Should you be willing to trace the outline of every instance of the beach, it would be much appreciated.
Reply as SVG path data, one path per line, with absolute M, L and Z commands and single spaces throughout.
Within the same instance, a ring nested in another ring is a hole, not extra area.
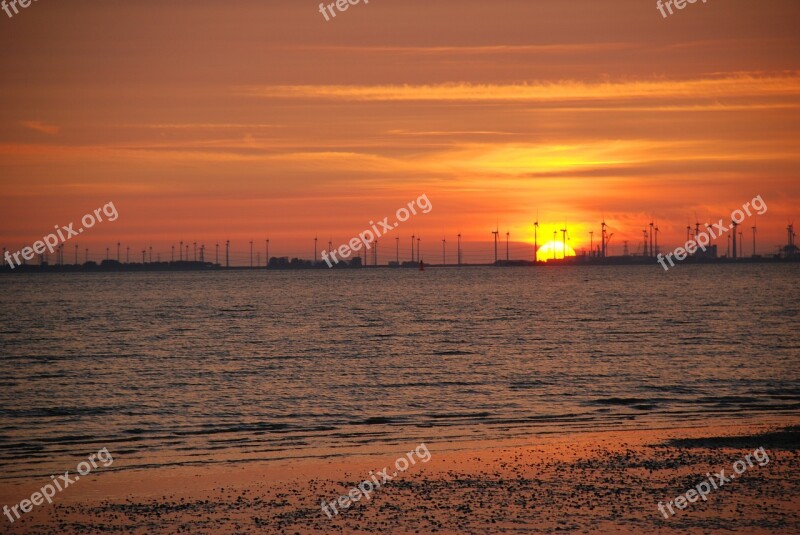
M 430 461 L 414 465 L 365 499 L 330 519 L 320 508 L 321 500 L 332 501 L 406 452 L 400 444 L 369 455 L 263 463 L 244 463 L 107 472 L 94 477 L 92 483 L 76 487 L 51 506 L 42 507 L 11 525 L 7 533 L 406 533 L 542 533 L 565 532 L 621 533 L 703 533 L 725 531 L 740 533 L 796 533 L 800 527 L 800 427 L 757 424 L 575 434 L 504 443 L 429 443 Z M 764 447 L 770 461 L 748 471 L 667 519 L 658 511 L 657 502 L 670 500 L 706 478 L 706 474 L 719 472 L 759 447 Z M 5 504 L 36 489 L 36 480 L 4 487 L 0 498 Z

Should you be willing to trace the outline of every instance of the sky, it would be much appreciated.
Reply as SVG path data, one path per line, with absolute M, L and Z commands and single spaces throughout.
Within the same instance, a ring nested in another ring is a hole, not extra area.
M 394 237 L 422 236 L 422 254 L 439 259 L 446 238 L 448 261 L 454 261 L 456 234 L 462 233 L 467 261 L 492 260 L 492 229 L 510 237 L 511 258 L 531 258 L 536 218 L 539 244 L 567 225 L 570 247 L 581 252 L 597 241 L 603 218 L 613 234 L 610 253 L 619 255 L 626 240 L 631 253 L 642 252 L 642 231 L 655 220 L 663 249 L 684 243 L 687 224 L 715 222 L 760 194 L 769 211 L 743 223 L 747 254 L 751 252 L 750 227 L 757 223 L 759 252 L 767 255 L 786 242 L 786 224 L 800 217 L 800 62 L 799 3 L 794 0 L 712 0 L 694 3 L 664 19 L 653 0 L 446 0 L 375 0 L 359 3 L 326 22 L 316 2 L 303 0 L 163 1 L 116 2 L 40 0 L 10 18 L 0 11 L 0 244 L 14 251 L 112 201 L 119 212 L 118 220 L 97 225 L 72 240 L 97 260 L 118 242 L 135 252 L 151 247 L 163 257 L 180 241 L 212 245 L 230 240 L 237 261 L 246 263 L 250 239 L 263 256 L 267 237 L 271 256 L 313 256 L 315 237 L 338 246 L 424 193 L 434 208 L 399 225 L 381 249 L 381 262 L 394 258 Z

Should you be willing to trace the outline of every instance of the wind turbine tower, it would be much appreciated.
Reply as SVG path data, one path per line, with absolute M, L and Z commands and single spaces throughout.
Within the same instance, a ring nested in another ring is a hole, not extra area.
M 606 257 L 606 252 L 607 242 L 606 235 L 607 229 L 606 231 L 607 226 L 605 222 L 604 217 L 601 226 L 601 257 L 604 258 Z
M 654 229 L 655 231 L 655 245 L 654 256 L 656 256 L 660 253 L 658 243 L 658 237 L 659 229 L 657 225 L 656 225 Z
M 494 239 L 494 263 L 496 264 L 498 260 L 498 243 L 499 229 L 496 228 L 496 230 L 492 232 Z

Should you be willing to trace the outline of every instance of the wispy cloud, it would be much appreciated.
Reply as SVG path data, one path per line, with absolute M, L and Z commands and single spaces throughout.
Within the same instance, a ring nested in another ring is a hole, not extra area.
M 256 123 L 252 124 L 242 123 L 176 123 L 168 124 L 124 124 L 119 126 L 120 128 L 143 129 L 185 130 L 211 130 L 218 129 L 222 130 L 237 129 L 258 129 L 281 128 L 281 125 L 269 124 L 262 124 Z
M 53 125 L 49 125 L 41 121 L 23 121 L 19 123 L 24 127 L 41 133 L 52 135 L 57 135 L 60 131 L 60 127 Z
M 382 54 L 433 55 L 509 55 L 513 54 L 536 55 L 577 54 L 598 53 L 637 48 L 642 45 L 635 43 L 614 43 L 597 42 L 593 43 L 536 44 L 516 45 L 451 46 L 348 46 L 324 45 L 292 47 L 291 50 L 305 50 L 334 53 L 350 52 Z
M 486 84 L 452 83 L 425 85 L 294 85 L 254 86 L 237 88 L 236 92 L 256 97 L 273 98 L 322 99 L 361 101 L 463 101 L 467 102 L 526 101 L 535 102 L 590 101 L 624 99 L 644 99 L 796 96 L 800 95 L 800 76 L 798 72 L 784 75 L 763 76 L 746 74 L 723 77 L 682 80 L 660 79 L 601 82 L 563 81 L 516 84 Z

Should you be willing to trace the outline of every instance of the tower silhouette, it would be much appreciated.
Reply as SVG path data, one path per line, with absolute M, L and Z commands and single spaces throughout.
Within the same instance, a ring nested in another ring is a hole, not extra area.
M 494 263 L 496 264 L 498 260 L 498 242 L 499 230 L 497 227 L 496 230 L 492 232 L 494 240 Z

